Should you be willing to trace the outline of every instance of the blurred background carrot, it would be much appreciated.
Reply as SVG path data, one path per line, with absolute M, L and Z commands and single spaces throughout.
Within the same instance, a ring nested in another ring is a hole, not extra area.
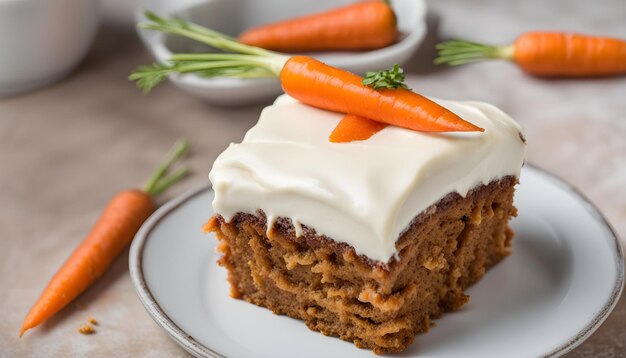
M 439 56 L 434 62 L 438 64 L 458 65 L 490 59 L 502 59 L 516 62 L 524 71 L 530 74 L 543 77 L 597 77 L 622 75 L 626 74 L 626 41 L 614 38 L 593 36 L 572 33 L 554 32 L 529 32 L 518 37 L 514 44 L 505 46 L 492 46 L 461 40 L 455 40 L 443 42 L 437 45 Z
M 245 44 L 282 52 L 296 52 L 342 50 L 368 50 L 380 48 L 390 45 L 396 40 L 398 33 L 396 26 L 396 17 L 392 9 L 387 1 L 372 0 L 363 2 L 359 2 L 327 11 L 256 27 L 246 31 L 239 36 L 239 41 Z

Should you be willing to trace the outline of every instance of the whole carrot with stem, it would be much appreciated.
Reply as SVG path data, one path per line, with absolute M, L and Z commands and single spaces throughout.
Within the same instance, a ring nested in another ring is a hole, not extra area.
M 374 72 L 364 79 L 354 74 L 327 65 L 307 56 L 289 56 L 236 42 L 224 35 L 178 19 L 170 20 L 161 18 L 148 12 L 147 17 L 153 22 L 140 25 L 145 28 L 188 37 L 220 49 L 239 53 L 199 54 L 174 54 L 170 60 L 171 64 L 158 64 L 140 67 L 128 77 L 136 82 L 146 93 L 173 73 L 195 73 L 209 77 L 227 76 L 232 77 L 276 77 L 280 79 L 284 92 L 306 104 L 323 109 L 365 117 L 375 121 L 420 131 L 438 132 L 449 131 L 480 131 L 484 130 L 462 119 L 452 112 L 430 100 L 405 88 L 399 77 L 388 76 Z
M 108 268 L 121 251 L 128 246 L 143 223 L 156 209 L 153 198 L 181 179 L 188 174 L 188 169 L 183 167 L 167 175 L 168 170 L 188 152 L 188 142 L 182 139 L 172 149 L 166 159 L 158 168 L 142 190 L 134 189 L 122 191 L 113 197 L 88 235 L 75 250 L 53 277 L 27 315 L 20 331 L 20 337 L 29 329 L 34 328 L 48 319 L 63 308 L 96 281 Z
M 261 26 L 250 29 L 241 34 L 238 39 L 242 43 L 276 51 L 291 52 L 324 51 L 335 50 L 368 50 L 381 48 L 392 44 L 398 36 L 396 16 L 387 1 L 371 1 L 359 2 L 323 12 Z
M 591 36 L 572 33 L 550 32 L 530 32 L 519 36 L 513 44 L 504 46 L 492 46 L 461 40 L 446 41 L 437 45 L 438 56 L 435 60 L 435 64 L 442 64 L 457 65 L 489 59 L 502 59 L 516 62 L 526 73 L 541 77 L 597 77 L 622 75 L 626 74 L 626 41 L 614 38 Z

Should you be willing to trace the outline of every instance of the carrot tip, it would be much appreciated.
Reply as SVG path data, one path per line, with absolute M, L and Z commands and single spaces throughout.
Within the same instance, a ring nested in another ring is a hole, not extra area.
M 469 122 L 466 122 L 470 125 L 469 126 L 465 126 L 465 128 L 457 130 L 459 131 L 466 132 L 484 132 L 485 130 L 484 128 L 477 126 Z
M 351 141 L 352 140 L 347 140 L 339 138 L 336 138 L 332 136 L 329 137 L 329 142 L 334 143 L 342 143 Z

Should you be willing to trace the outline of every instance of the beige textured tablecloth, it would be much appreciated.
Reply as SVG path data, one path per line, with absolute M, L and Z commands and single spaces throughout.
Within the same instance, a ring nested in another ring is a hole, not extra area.
M 262 106 L 235 109 L 215 108 L 167 84 L 145 97 L 125 78 L 134 66 L 151 61 L 134 33 L 130 12 L 133 5 L 122 0 L 103 2 L 104 20 L 93 49 L 81 66 L 64 81 L 34 92 L 0 100 L 0 356 L 90 356 L 94 357 L 187 356 L 150 318 L 135 295 L 127 270 L 126 252 L 94 287 L 42 327 L 33 330 L 20 340 L 16 337 L 23 317 L 52 274 L 89 229 L 107 201 L 118 190 L 141 184 L 165 151 L 177 137 L 187 136 L 194 146 L 190 164 L 195 174 L 166 195 L 165 200 L 196 184 L 204 183 L 213 159 L 232 141 L 239 141 L 247 129 L 255 123 Z M 602 210 L 621 237 L 626 238 L 626 78 L 590 80 L 539 80 L 524 75 L 509 63 L 486 63 L 457 68 L 434 68 L 430 64 L 435 38 L 460 36 L 500 44 L 511 40 L 520 32 L 533 29 L 567 29 L 626 38 L 626 2 L 619 0 L 594 2 L 577 0 L 507 2 L 489 1 L 436 1 L 431 2 L 430 36 L 407 69 L 410 86 L 426 94 L 445 98 L 481 100 L 499 105 L 527 128 L 529 148 L 528 161 L 564 177 L 589 196 Z M 568 356 L 575 357 L 618 357 L 626 352 L 626 302 L 623 298 L 603 326 L 587 341 Z M 75 330 L 92 315 L 100 322 L 95 335 L 81 335 Z

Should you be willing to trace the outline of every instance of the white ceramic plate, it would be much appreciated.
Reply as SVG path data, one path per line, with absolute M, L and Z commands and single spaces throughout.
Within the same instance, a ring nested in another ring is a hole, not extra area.
M 462 310 L 442 316 L 430 333 L 418 335 L 415 343 L 398 357 L 521 357 L 558 356 L 574 348 L 589 336 L 606 318 L 616 303 L 623 287 L 624 269 L 621 247 L 614 233 L 595 207 L 567 184 L 536 168 L 526 166 L 515 199 L 520 215 L 512 223 L 517 234 L 513 241 L 513 254 L 488 272 L 482 280 L 467 291 L 472 299 Z M 207 186 L 192 191 L 161 207 L 144 225 L 133 242 L 130 254 L 130 273 L 139 296 L 150 315 L 185 349 L 198 357 L 374 357 L 370 351 L 355 348 L 352 344 L 311 331 L 300 321 L 277 315 L 248 303 L 230 298 L 224 270 L 216 265 L 215 238 L 201 233 L 201 227 L 213 213 L 211 209 L 212 190 Z
M 251 27 L 321 11 L 355 2 L 357 0 L 320 0 L 310 1 L 274 0 L 139 0 L 135 18 L 138 23 L 146 21 L 143 12 L 148 9 L 163 15 L 175 15 L 234 36 Z M 401 39 L 393 45 L 377 50 L 362 52 L 318 52 L 311 55 L 328 64 L 361 74 L 367 71 L 386 69 L 397 63 L 404 64 L 416 50 L 426 34 L 426 5 L 424 0 L 395 0 L 391 2 L 398 19 L 398 28 L 402 33 Z M 225 105 L 239 105 L 271 100 L 282 92 L 280 84 L 274 79 L 205 78 L 191 74 L 182 76 L 170 76 L 171 80 L 179 87 L 214 104 Z M 209 50 L 202 45 L 177 37 L 166 37 L 158 32 L 140 29 L 139 34 L 146 47 L 150 50 L 157 61 L 166 62 L 174 52 L 196 52 Z

